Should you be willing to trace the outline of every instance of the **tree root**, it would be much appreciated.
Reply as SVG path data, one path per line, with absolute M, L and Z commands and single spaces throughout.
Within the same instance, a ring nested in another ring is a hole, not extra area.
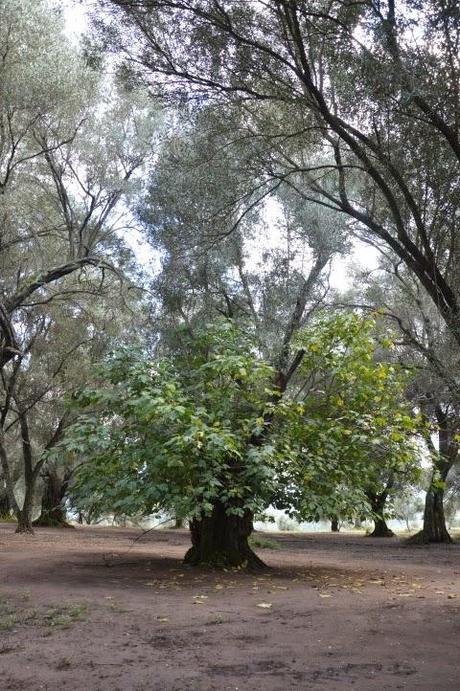
M 196 547 L 192 546 L 186 553 L 184 557 L 184 564 L 191 566 L 204 566 L 221 569 L 226 568 L 234 568 L 245 569 L 251 571 L 256 571 L 265 570 L 269 568 L 258 555 L 249 548 L 245 549 L 240 552 L 225 552 L 221 551 L 213 553 L 204 557 Z
M 65 529 L 75 529 L 75 526 L 71 525 L 67 521 L 46 516 L 41 516 L 33 522 L 33 526 L 36 527 L 62 528 Z
M 383 538 L 388 538 L 395 537 L 395 534 L 391 529 L 387 528 L 384 530 L 378 530 L 378 532 L 375 528 L 370 534 L 366 535 L 366 537 Z
M 451 544 L 454 542 L 452 538 L 447 531 L 443 531 L 442 535 L 437 539 L 427 533 L 423 529 L 412 536 L 406 539 L 405 543 L 408 545 L 416 545 L 439 544 Z

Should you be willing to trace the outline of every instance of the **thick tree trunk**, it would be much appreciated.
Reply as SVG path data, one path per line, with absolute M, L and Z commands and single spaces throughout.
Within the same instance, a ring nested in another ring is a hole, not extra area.
M 452 465 L 456 462 L 458 455 L 458 443 L 456 436 L 458 429 L 456 419 L 451 420 L 447 412 L 437 405 L 435 409 L 439 432 L 439 454 L 433 453 L 434 468 L 432 482 L 426 494 L 423 527 L 421 531 L 409 538 L 409 542 L 415 544 L 444 543 L 452 543 L 452 539 L 447 530 L 443 504 L 444 496 L 444 484 Z M 433 481 L 437 476 L 441 482 L 436 485 Z M 429 448 L 433 445 L 431 441 L 427 439 Z
M 387 525 L 385 519 L 382 517 L 374 517 L 374 530 L 369 535 L 369 537 L 393 537 L 394 533 Z
M 367 495 L 372 508 L 374 524 L 374 530 L 369 535 L 369 537 L 393 537 L 394 535 L 393 531 L 387 526 L 384 514 L 384 510 L 387 497 L 387 490 L 379 494 L 368 492 Z
M 331 531 L 334 532 L 339 532 L 340 528 L 339 527 L 339 520 L 337 516 L 332 516 L 331 519 Z
M 19 511 L 16 515 L 17 521 L 17 527 L 15 532 L 18 533 L 34 534 L 32 522 L 32 506 L 29 507 L 24 504 L 23 509 Z
M 64 504 L 64 500 L 68 484 L 68 474 L 64 475 L 64 479 L 61 479 L 57 473 L 50 470 L 43 474 L 44 488 L 42 499 L 42 511 L 40 516 L 33 524 L 37 526 L 66 528 L 71 526 L 67 522 L 66 512 Z
M 216 503 L 211 514 L 200 519 L 194 519 L 190 521 L 190 529 L 192 546 L 185 555 L 184 563 L 192 565 L 200 564 L 221 567 L 229 566 L 253 568 L 264 568 L 265 565 L 249 546 L 248 539 L 253 529 L 252 515 L 248 510 L 243 517 L 227 514 L 224 505 L 220 503 Z
M 443 502 L 444 496 L 444 489 L 439 487 L 432 486 L 427 493 L 424 514 L 424 525 L 423 530 L 429 542 L 445 542 L 450 543 L 452 540 L 448 532 L 446 525 Z
M 423 527 L 421 531 L 409 538 L 409 542 L 415 544 L 444 543 L 452 543 L 452 539 L 450 536 L 446 526 L 443 503 L 444 492 L 443 488 L 431 485 L 427 493 L 425 503 Z

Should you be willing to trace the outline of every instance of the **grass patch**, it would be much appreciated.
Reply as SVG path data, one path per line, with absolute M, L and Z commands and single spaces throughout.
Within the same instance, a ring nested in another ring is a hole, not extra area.
M 280 550 L 280 544 L 276 541 L 272 539 L 263 537 L 259 535 L 251 535 L 249 539 L 249 545 L 253 548 L 263 549 L 267 549 Z
M 12 629 L 18 622 L 18 610 L 12 605 L 8 599 L 2 598 L 0 600 L 0 631 L 8 631 Z
M 75 623 L 86 619 L 87 611 L 87 605 L 82 603 L 71 605 L 66 605 L 46 607 L 43 609 L 37 609 L 14 604 L 9 599 L 0 599 L 0 631 L 10 631 L 19 626 L 34 626 L 67 628 Z
M 47 610 L 43 616 L 43 624 L 48 626 L 66 628 L 72 624 L 86 619 L 87 611 L 87 606 L 84 604 L 75 604 L 77 605 L 53 607 Z

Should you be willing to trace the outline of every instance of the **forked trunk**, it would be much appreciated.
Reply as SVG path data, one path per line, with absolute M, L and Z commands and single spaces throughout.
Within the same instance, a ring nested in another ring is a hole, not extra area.
M 248 539 L 253 529 L 252 512 L 246 511 L 243 517 L 227 514 L 225 506 L 219 502 L 214 505 L 212 513 L 199 519 L 190 520 L 190 529 L 192 546 L 185 555 L 184 563 L 192 565 L 200 564 L 221 567 L 227 566 L 265 569 L 265 565 L 249 546 Z

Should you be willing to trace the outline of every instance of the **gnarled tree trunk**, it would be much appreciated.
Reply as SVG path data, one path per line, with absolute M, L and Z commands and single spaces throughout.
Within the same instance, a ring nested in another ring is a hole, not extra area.
M 443 502 L 444 494 L 444 488 L 432 485 L 429 489 L 426 496 L 424 514 L 424 524 L 420 535 L 419 533 L 420 542 L 433 543 L 451 543 L 452 539 L 449 534 L 446 525 Z
M 59 527 L 63 528 L 72 527 L 67 523 L 66 510 L 64 504 L 64 500 L 67 490 L 70 477 L 70 473 L 66 471 L 63 480 L 55 470 L 50 468 L 42 475 L 44 483 L 44 488 L 42 498 L 42 511 L 40 516 L 33 524 L 37 526 L 50 527 Z
M 377 493 L 367 492 L 367 496 L 370 503 L 373 514 L 374 526 L 374 530 L 369 535 L 369 537 L 393 537 L 394 535 L 393 531 L 387 526 L 384 514 L 384 510 L 387 497 L 388 495 L 386 488 L 383 492 Z
M 458 457 L 458 443 L 456 439 L 457 428 L 456 421 L 449 418 L 448 412 L 442 410 L 439 404 L 435 409 L 439 432 L 439 454 L 433 449 L 429 438 L 427 441 L 432 453 L 434 468 L 432 482 L 426 494 L 423 525 L 422 530 L 410 538 L 409 542 L 417 544 L 442 543 L 452 543 L 452 539 L 447 529 L 443 505 L 444 495 L 444 485 L 451 467 Z M 441 480 L 439 484 L 434 482 L 436 475 Z
M 184 563 L 194 565 L 202 564 L 221 567 L 228 566 L 255 568 L 264 568 L 265 565 L 249 546 L 248 539 L 253 529 L 253 517 L 251 511 L 246 511 L 243 517 L 226 513 L 226 507 L 218 501 L 214 506 L 211 514 L 190 521 L 190 529 L 192 546 L 185 555 Z
M 426 495 L 422 530 L 417 533 L 407 541 L 414 544 L 445 543 L 449 544 L 453 542 L 446 525 L 443 502 L 444 496 L 444 486 L 432 483 L 428 490 Z M 450 465 L 446 465 L 440 469 L 440 480 L 444 482 L 450 469 Z

